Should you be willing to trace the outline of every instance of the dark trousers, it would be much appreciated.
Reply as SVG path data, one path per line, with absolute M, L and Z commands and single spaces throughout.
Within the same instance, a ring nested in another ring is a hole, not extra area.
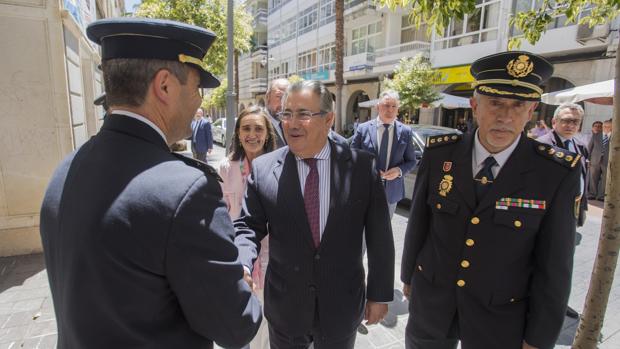
M 308 349 L 312 343 L 314 349 L 353 349 L 355 344 L 356 334 L 356 330 L 340 339 L 332 340 L 326 340 L 322 335 L 319 319 L 318 306 L 317 307 L 313 327 L 310 333 L 306 335 L 297 337 L 292 337 L 286 333 L 275 328 L 269 323 L 269 333 L 270 349 Z
M 414 329 L 411 319 L 411 315 L 406 331 L 406 336 L 405 341 L 406 349 L 456 349 L 457 347 L 459 335 L 458 316 L 455 314 L 452 324 L 447 334 L 442 335 L 427 333 L 418 329 Z
M 193 150 L 193 155 L 194 159 L 196 159 L 202 161 L 206 163 L 207 161 L 207 152 L 194 152 Z

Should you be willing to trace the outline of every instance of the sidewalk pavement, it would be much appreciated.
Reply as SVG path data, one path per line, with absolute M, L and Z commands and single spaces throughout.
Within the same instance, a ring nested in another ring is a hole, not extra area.
M 43 255 L 35 254 L 15 257 L 0 257 L 0 349 L 34 348 L 47 349 L 55 348 L 57 335 L 56 324 Z M 602 214 L 601 208 L 591 205 L 585 226 L 578 229 L 578 245 L 576 249 L 573 279 L 569 305 L 580 313 L 582 311 L 593 265 L 595 259 Z M 368 335 L 358 335 L 355 349 L 374 349 L 378 348 L 393 349 L 404 348 L 404 339 L 407 314 L 403 312 L 399 317 L 396 327 L 389 329 L 379 325 L 368 326 Z M 600 349 L 620 349 L 620 268 L 616 268 L 615 279 L 609 299 Z M 394 288 L 399 291 L 402 285 L 399 280 L 401 259 L 408 212 L 406 208 L 399 207 L 392 221 L 396 253 L 395 278 Z M 577 326 L 577 321 L 566 317 L 564 329 L 555 348 L 569 348 Z M 223 155 L 223 150 L 218 147 L 209 162 L 215 164 Z

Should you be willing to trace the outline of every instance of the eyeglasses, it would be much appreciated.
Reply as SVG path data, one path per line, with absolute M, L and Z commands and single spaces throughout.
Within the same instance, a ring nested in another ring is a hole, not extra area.
M 284 121 L 288 121 L 293 119 L 295 116 L 298 120 L 303 121 L 307 121 L 316 116 L 321 116 L 327 114 L 325 111 L 313 112 L 305 110 L 301 111 L 297 111 L 295 112 L 289 111 L 285 111 L 278 114 L 279 118 Z
M 581 119 L 559 119 L 560 123 L 564 125 L 568 125 L 579 126 L 580 122 L 581 124 Z

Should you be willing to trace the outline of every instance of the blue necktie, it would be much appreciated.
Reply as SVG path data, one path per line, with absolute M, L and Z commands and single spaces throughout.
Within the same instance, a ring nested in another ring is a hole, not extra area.
M 380 172 L 381 171 L 385 171 L 387 169 L 388 163 L 387 165 L 388 150 L 389 134 L 389 130 L 390 124 L 383 124 L 383 125 L 385 129 L 384 129 L 379 150 L 379 159 L 378 163 Z
M 490 188 L 494 180 L 493 172 L 492 171 L 492 167 L 497 164 L 497 163 L 493 156 L 489 156 L 484 160 L 483 167 L 474 178 L 475 182 L 475 190 L 477 203 L 480 203 Z
M 607 150 L 609 142 L 609 137 L 607 135 L 603 135 L 602 144 L 603 148 L 603 152 L 604 154 Z
M 566 140 L 564 143 L 564 148 L 569 151 L 571 151 L 571 147 L 570 146 L 572 142 L 571 140 Z

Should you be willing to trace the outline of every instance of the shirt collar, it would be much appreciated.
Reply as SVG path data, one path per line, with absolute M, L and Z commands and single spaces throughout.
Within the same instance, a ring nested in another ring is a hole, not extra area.
M 330 143 L 327 139 L 326 142 L 324 146 L 319 153 L 313 156 L 313 158 L 320 160 L 329 160 L 330 156 Z M 303 161 L 303 158 L 301 158 L 297 156 L 294 157 L 299 161 Z
M 383 122 L 379 116 L 378 115 L 376 119 L 377 121 L 377 125 L 378 127 L 382 127 L 385 123 Z M 395 121 L 394 119 L 391 123 L 387 123 L 390 125 L 389 128 L 393 127 L 395 123 Z
M 114 109 L 113 114 L 123 115 L 140 121 L 146 124 L 155 130 L 162 138 L 167 145 L 168 143 L 164 133 L 162 132 L 160 128 L 151 121 L 146 118 L 145 117 L 135 113 L 129 111 L 123 110 L 115 110 Z
M 272 122 L 273 123 L 274 123 L 279 125 L 280 124 L 280 120 L 276 118 L 273 116 L 272 115 L 268 110 L 267 113 L 266 113 Z
M 474 144 L 474 154 L 477 167 L 481 167 L 485 159 L 489 156 L 493 156 L 500 168 L 502 168 L 518 144 L 522 135 L 520 134 L 511 145 L 507 148 L 503 150 L 498 153 L 492 154 L 486 150 L 479 140 L 478 136 L 479 130 L 476 130 Z

